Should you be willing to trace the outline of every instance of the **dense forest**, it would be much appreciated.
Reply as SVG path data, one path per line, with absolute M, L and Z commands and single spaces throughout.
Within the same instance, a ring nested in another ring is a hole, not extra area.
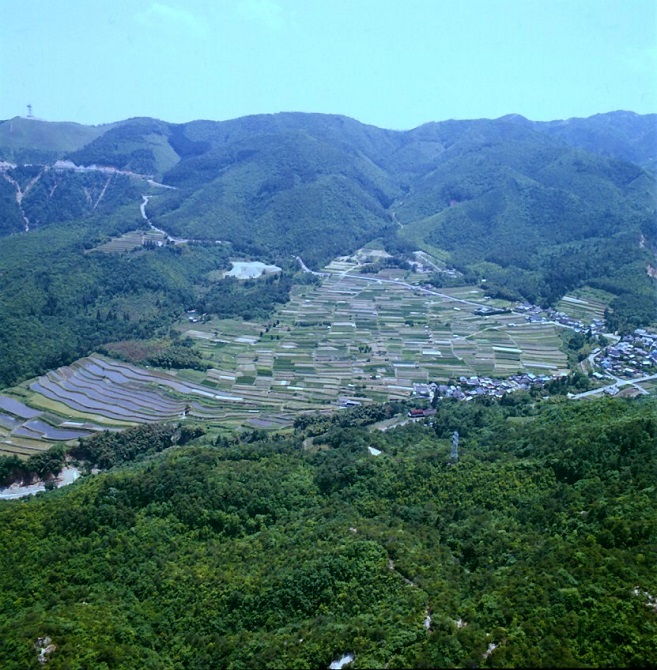
M 168 246 L 131 254 L 85 253 L 85 240 L 98 238 L 99 228 L 86 224 L 74 225 L 70 222 L 65 225 L 53 226 L 26 236 L 8 238 L 3 243 L 4 254 L 0 262 L 0 317 L 4 326 L 0 332 L 0 385 L 5 386 L 70 362 L 107 342 L 135 338 L 148 338 L 167 330 L 171 324 L 184 310 L 194 306 L 197 294 L 195 288 L 208 272 L 228 266 L 228 249 L 218 246 L 190 246 L 184 249 Z
M 367 430 L 367 423 L 399 409 L 389 405 L 343 411 L 332 418 L 307 416 L 289 435 L 253 431 L 187 446 L 173 445 L 175 430 L 145 427 L 121 436 L 101 435 L 84 441 L 76 456 L 114 468 L 63 489 L 0 505 L 0 664 L 6 669 L 40 667 L 35 641 L 49 637 L 48 668 L 324 667 L 344 653 L 355 654 L 354 667 L 531 667 L 654 666 L 657 662 L 655 551 L 657 544 L 657 429 L 655 400 L 602 400 L 585 403 L 439 403 L 434 418 L 384 432 Z M 449 459 L 452 431 L 460 432 L 459 460 Z

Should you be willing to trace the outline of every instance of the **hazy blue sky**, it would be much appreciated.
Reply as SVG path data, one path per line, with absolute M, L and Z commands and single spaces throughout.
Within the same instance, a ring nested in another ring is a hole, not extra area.
M 289 111 L 340 113 L 386 128 L 407 129 L 435 119 L 490 117 L 516 112 L 536 121 L 581 116 L 620 109 L 642 113 L 657 112 L 657 0 L 0 0 L 0 120 L 25 114 L 29 102 L 39 118 L 98 124 L 135 116 L 153 116 L 175 123 L 200 118 L 222 120 L 250 114 Z

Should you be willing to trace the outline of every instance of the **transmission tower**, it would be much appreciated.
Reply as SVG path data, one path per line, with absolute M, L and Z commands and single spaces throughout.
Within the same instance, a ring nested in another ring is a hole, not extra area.
M 458 453 L 459 435 L 458 431 L 454 431 L 452 439 L 452 445 L 450 455 L 450 461 L 454 463 L 458 462 Z

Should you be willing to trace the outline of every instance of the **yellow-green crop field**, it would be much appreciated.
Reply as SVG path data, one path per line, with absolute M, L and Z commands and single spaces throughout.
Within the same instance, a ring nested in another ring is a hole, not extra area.
M 590 323 L 595 319 L 603 320 L 605 310 L 615 296 L 602 290 L 589 287 L 583 287 L 564 296 L 559 302 L 556 307 L 557 310 L 562 312 L 573 318 L 578 319 L 586 323 Z

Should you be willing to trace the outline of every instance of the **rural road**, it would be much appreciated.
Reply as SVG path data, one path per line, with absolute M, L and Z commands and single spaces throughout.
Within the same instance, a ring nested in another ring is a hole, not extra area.
M 194 240 L 190 240 L 181 238 L 175 238 L 162 229 L 158 228 L 151 222 L 146 213 L 146 207 L 149 201 L 152 196 L 148 195 L 142 195 L 143 200 L 140 206 L 140 210 L 143 218 L 147 223 L 152 230 L 161 234 L 166 237 L 167 241 L 171 242 L 175 244 L 183 244 Z
M 299 256 L 295 256 L 296 259 L 299 263 L 303 272 L 311 274 L 317 276 L 327 276 L 328 274 L 329 273 L 324 273 L 313 271 L 307 267 L 303 260 Z
M 325 276 L 348 277 L 356 280 L 381 284 L 385 283 L 403 287 L 413 291 L 417 291 L 431 295 L 441 297 L 447 300 L 453 301 L 473 306 L 479 308 L 483 306 L 482 303 L 475 302 L 457 298 L 443 293 L 398 280 L 382 279 L 352 274 L 348 274 L 348 272 L 338 273 L 321 273 L 310 270 L 299 256 L 295 256 L 300 264 L 303 271 L 318 276 Z
M 616 381 L 612 384 L 592 390 L 573 395 L 571 398 L 576 399 L 583 398 L 603 393 L 606 389 L 610 389 L 614 387 L 618 388 L 630 385 L 640 390 L 642 394 L 648 394 L 648 391 L 637 385 L 642 382 L 649 381 L 657 379 L 657 374 L 646 376 L 640 378 L 625 380 L 615 377 Z

